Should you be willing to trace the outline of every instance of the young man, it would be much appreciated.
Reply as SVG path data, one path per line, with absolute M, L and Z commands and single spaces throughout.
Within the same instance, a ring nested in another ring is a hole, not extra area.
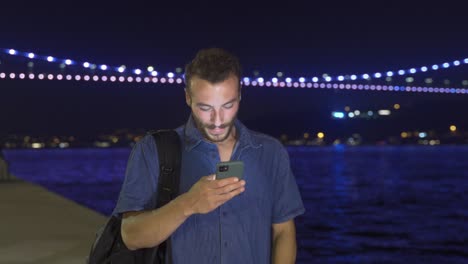
M 236 57 L 221 49 L 207 49 L 199 51 L 193 61 L 187 65 L 185 70 L 186 102 L 191 109 L 191 114 L 186 124 L 176 129 L 181 138 L 182 146 L 182 163 L 179 196 L 168 204 L 155 210 L 155 200 L 159 173 L 158 154 L 152 136 L 146 136 L 136 144 L 130 156 L 125 179 L 114 214 L 123 214 L 122 237 L 128 248 L 136 249 L 156 246 L 170 236 L 173 262 L 178 263 L 294 263 L 296 256 L 296 242 L 294 218 L 303 213 L 304 209 L 295 179 L 290 169 L 288 154 L 282 145 L 274 138 L 248 130 L 236 117 L 241 99 L 241 67 Z M 217 180 L 214 174 L 217 162 L 239 160 L 244 162 L 243 181 L 233 177 Z
M 10 179 L 9 175 L 8 164 L 6 160 L 4 158 L 2 149 L 0 147 L 0 181 L 4 180 L 8 180 Z

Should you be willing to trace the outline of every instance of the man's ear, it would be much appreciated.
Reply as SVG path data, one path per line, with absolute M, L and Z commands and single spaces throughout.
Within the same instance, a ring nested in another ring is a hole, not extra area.
M 187 92 L 187 88 L 184 89 L 185 93 L 186 104 L 190 107 L 191 107 L 191 97 L 188 91 Z

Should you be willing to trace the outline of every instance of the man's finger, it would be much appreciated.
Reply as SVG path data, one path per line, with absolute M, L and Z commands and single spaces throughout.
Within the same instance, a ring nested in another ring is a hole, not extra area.
M 218 195 L 219 199 L 219 203 L 220 201 L 222 205 L 223 204 L 238 195 L 245 191 L 245 187 L 240 187 L 230 192 Z
M 243 181 L 240 182 L 232 183 L 220 188 L 217 188 L 215 193 L 219 195 L 220 194 L 228 193 L 233 191 L 244 186 L 245 184 L 245 182 Z
M 235 183 L 240 181 L 239 180 L 237 177 L 229 177 L 229 178 L 213 181 L 210 183 L 210 187 L 215 189 L 217 188 L 221 188 L 229 184 Z
M 214 174 L 206 176 L 203 178 L 208 181 L 211 181 L 216 179 L 216 175 Z

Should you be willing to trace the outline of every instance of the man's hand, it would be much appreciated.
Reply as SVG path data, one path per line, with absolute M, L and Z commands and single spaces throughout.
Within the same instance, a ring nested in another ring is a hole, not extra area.
M 215 180 L 215 175 L 211 175 L 203 177 L 196 183 L 192 187 L 188 192 L 181 195 L 169 203 L 160 208 L 151 211 L 129 212 L 124 213 L 124 217 L 122 223 L 122 237 L 127 247 L 132 250 L 142 248 L 152 247 L 159 244 L 166 239 L 191 215 L 197 213 L 205 214 L 212 211 L 218 207 L 244 191 L 245 181 L 239 181 L 237 177 L 232 177 L 220 180 Z
M 188 208 L 190 208 L 186 215 L 197 214 L 205 214 L 212 211 L 241 193 L 245 190 L 245 180 L 240 180 L 236 177 L 232 177 L 220 180 L 215 180 L 215 175 L 210 175 L 201 178 L 198 182 L 194 184 L 190 190 L 185 194 L 188 204 Z

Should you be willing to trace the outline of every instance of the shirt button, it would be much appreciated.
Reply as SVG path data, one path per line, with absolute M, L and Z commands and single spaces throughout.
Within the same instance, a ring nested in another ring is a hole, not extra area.
M 227 216 L 227 212 L 223 211 L 222 214 L 225 218 Z

